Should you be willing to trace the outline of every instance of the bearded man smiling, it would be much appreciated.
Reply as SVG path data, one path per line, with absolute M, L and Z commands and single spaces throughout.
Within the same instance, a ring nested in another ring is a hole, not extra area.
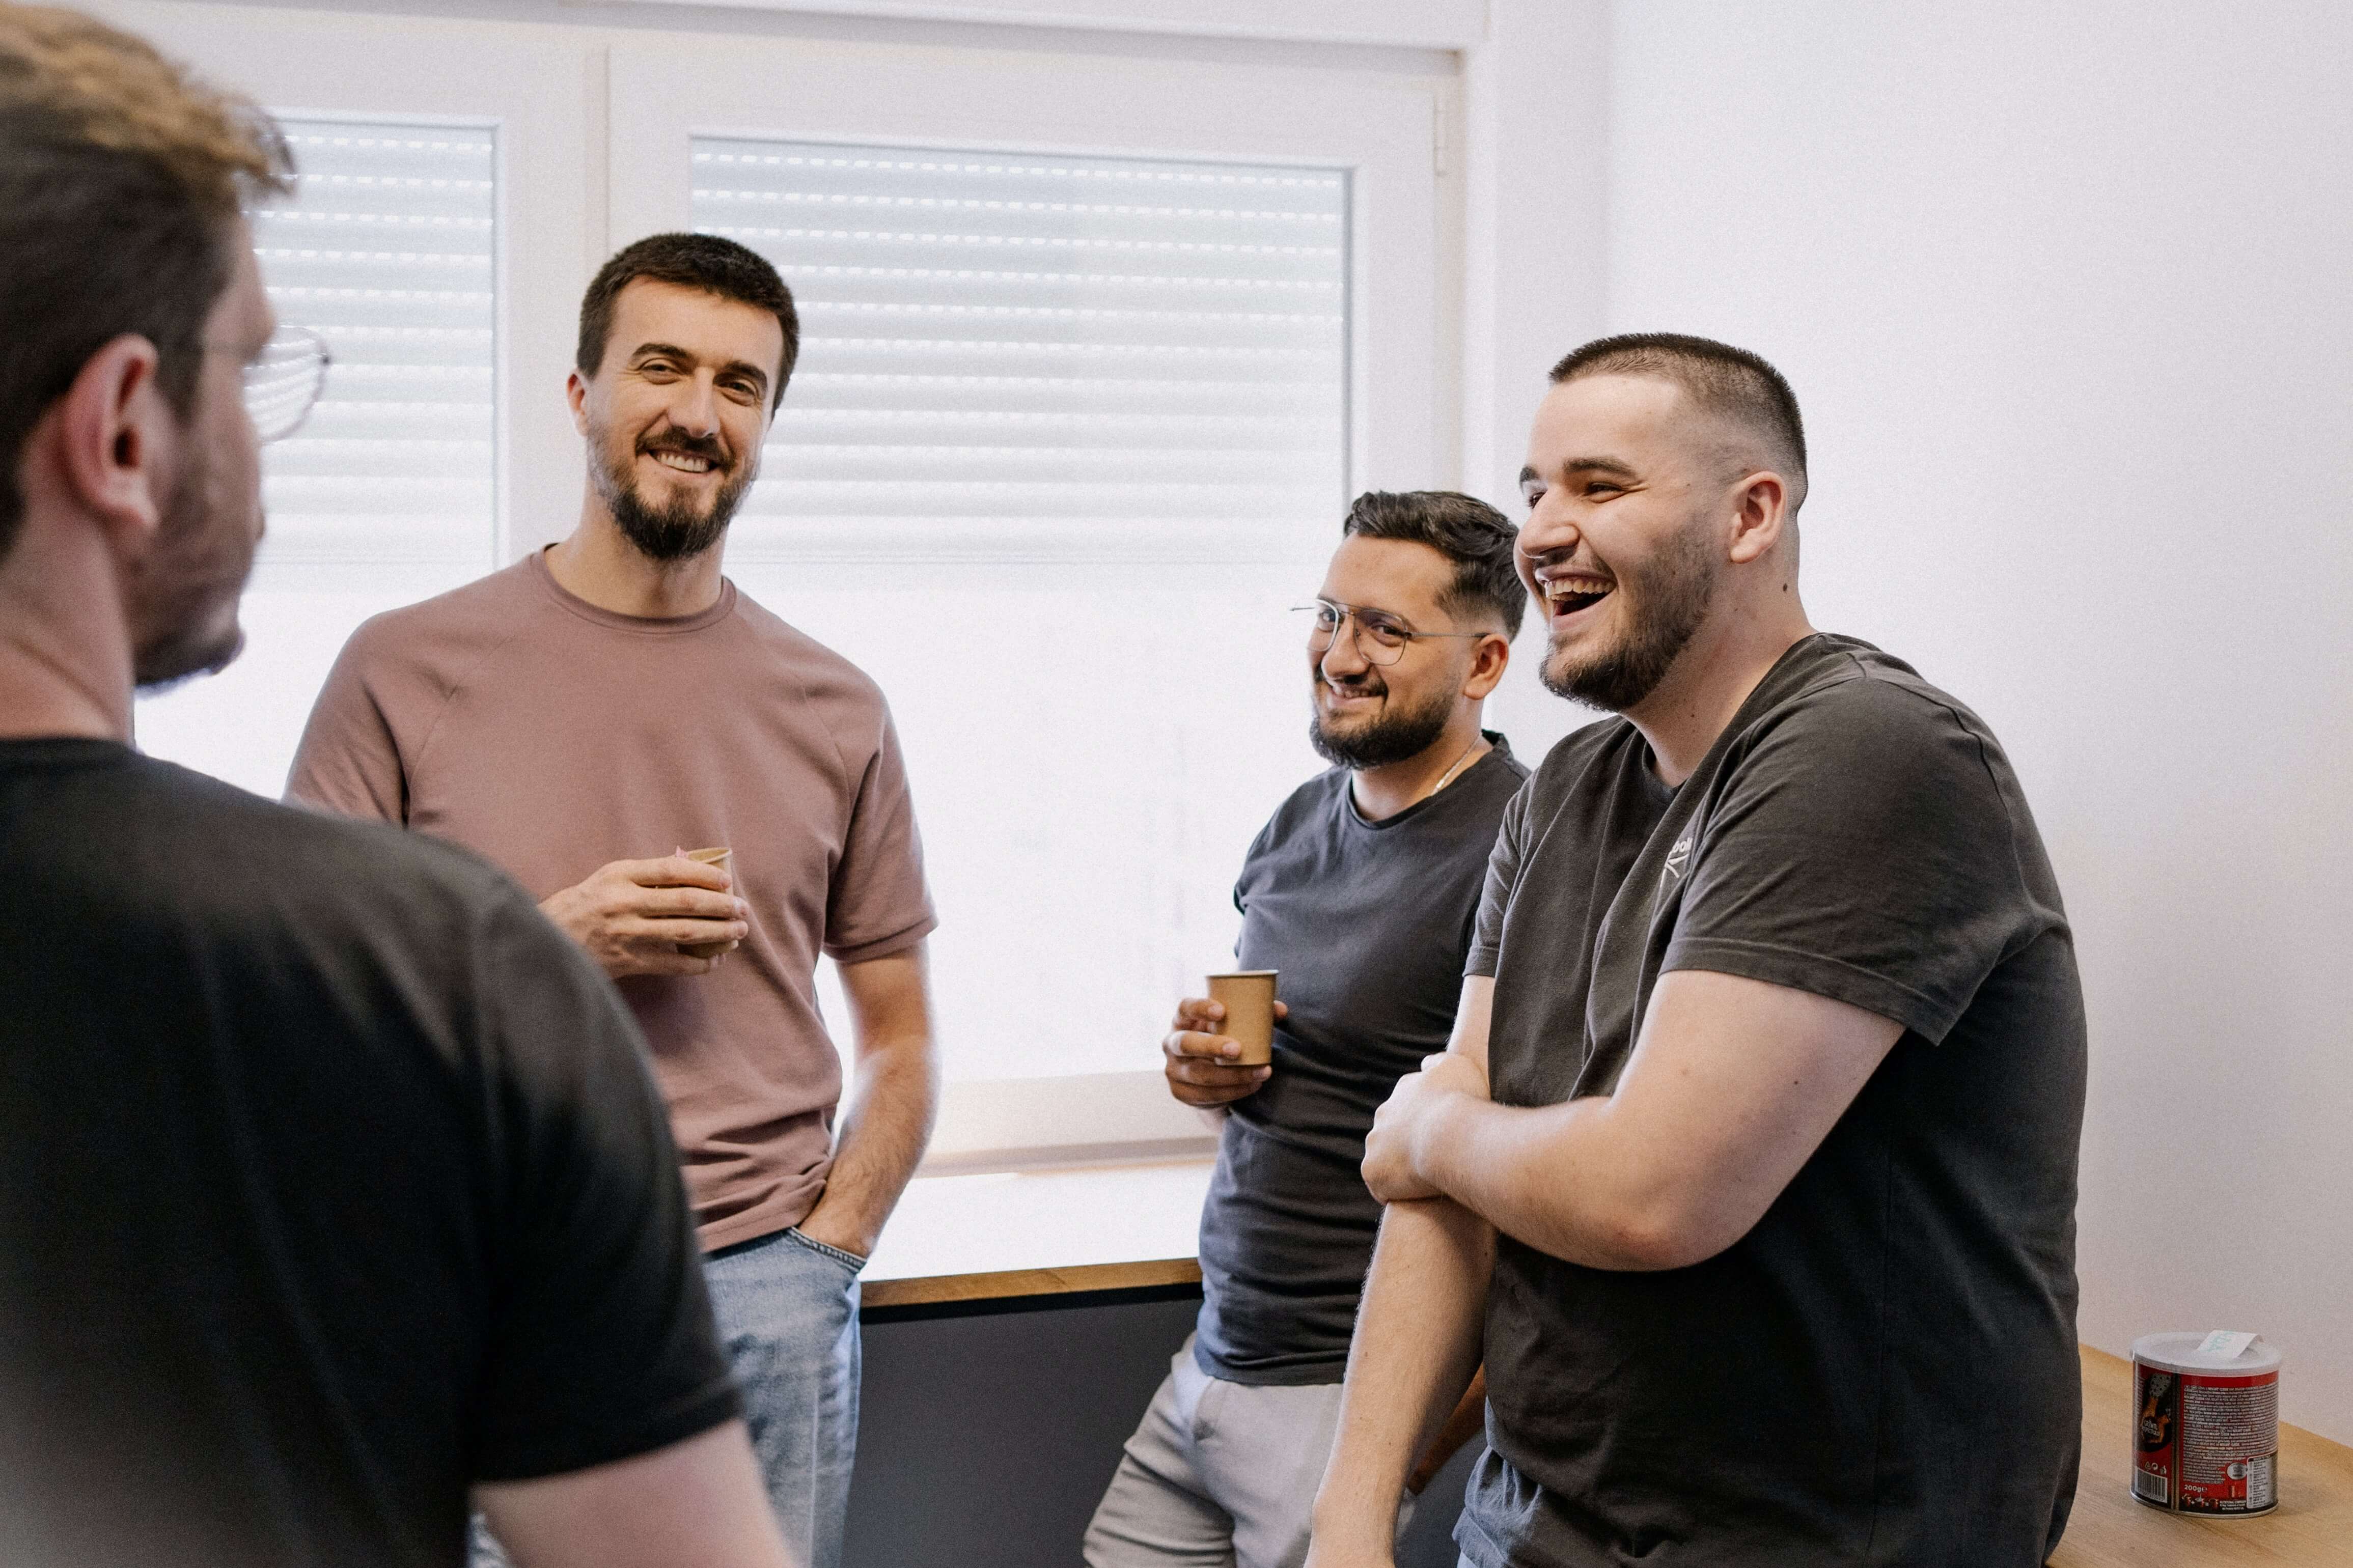
M 453 838 L 506 868 L 619 986 L 645 1030 L 683 1158 L 710 1289 L 780 1522 L 800 1562 L 825 1568 L 838 1562 L 857 1421 L 859 1272 L 922 1153 L 937 1090 L 923 943 L 934 922 L 899 746 L 881 692 L 856 668 L 753 603 L 722 574 L 724 542 L 797 358 L 799 325 L 790 294 L 766 261 L 732 240 L 680 233 L 639 240 L 610 259 L 587 288 L 567 397 L 587 456 L 580 522 L 567 539 L 470 586 L 367 623 L 354 635 L 319 700 L 289 783 L 295 799 Z M 817 1007 L 812 972 L 821 950 L 837 961 L 856 1030 L 856 1084 L 845 1106 L 839 1055 Z M 732 872 L 684 858 L 688 845 L 732 847 Z

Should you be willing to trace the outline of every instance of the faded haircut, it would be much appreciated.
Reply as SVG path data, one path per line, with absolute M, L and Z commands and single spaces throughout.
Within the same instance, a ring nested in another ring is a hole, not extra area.
M 701 233 L 675 232 L 649 236 L 623 247 L 601 267 L 583 296 L 575 365 L 583 376 L 593 378 L 600 369 L 611 333 L 616 300 L 626 285 L 640 279 L 684 287 L 774 313 L 781 327 L 783 348 L 771 395 L 771 413 L 779 403 L 797 358 L 799 326 L 792 295 L 773 266 L 755 251 L 725 237 Z
M 1489 616 L 1502 623 L 1506 638 L 1515 637 L 1521 626 L 1527 595 L 1514 563 L 1515 528 L 1499 510 L 1473 497 L 1451 491 L 1372 492 L 1358 496 L 1343 522 L 1343 536 L 1415 542 L 1437 550 L 1454 564 L 1453 578 L 1438 602 L 1449 615 L 1472 623 Z
M 12 549 L 26 505 L 16 477 L 29 434 L 100 348 L 126 333 L 146 338 L 158 351 L 157 385 L 175 416 L 192 415 L 204 356 L 203 326 L 233 276 L 232 227 L 244 205 L 291 190 L 292 162 L 276 124 L 250 102 L 204 85 L 142 40 L 73 12 L 0 4 L 0 560 Z
M 1550 379 L 1554 384 L 1601 374 L 1647 375 L 1669 381 L 1680 387 L 1694 405 L 1754 434 L 1790 487 L 1789 511 L 1795 514 L 1808 490 L 1806 443 L 1799 403 L 1788 381 L 1773 365 L 1756 353 L 1710 339 L 1672 333 L 1631 333 L 1597 339 L 1568 353 L 1553 367 Z

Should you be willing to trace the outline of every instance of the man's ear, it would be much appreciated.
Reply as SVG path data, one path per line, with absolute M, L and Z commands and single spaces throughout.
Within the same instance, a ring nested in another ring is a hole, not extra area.
M 178 422 L 156 383 L 159 353 L 150 339 L 123 333 L 94 353 L 27 441 L 27 464 L 46 458 L 52 484 L 63 489 L 63 499 L 101 519 L 120 543 L 139 552 L 160 528 L 179 445 Z
M 1745 563 L 1768 554 L 1779 541 L 1789 521 L 1787 486 L 1781 476 L 1767 469 L 1744 477 L 1733 495 L 1733 531 L 1728 557 L 1733 563 Z
M 587 435 L 587 421 L 585 407 L 588 388 L 586 379 L 578 369 L 575 368 L 567 374 L 566 390 L 567 401 L 573 416 L 576 433 L 585 438 Z
M 1473 644 L 1473 660 L 1461 694 L 1473 700 L 1482 700 L 1496 688 L 1507 668 L 1510 658 L 1510 642 L 1502 633 L 1490 633 Z

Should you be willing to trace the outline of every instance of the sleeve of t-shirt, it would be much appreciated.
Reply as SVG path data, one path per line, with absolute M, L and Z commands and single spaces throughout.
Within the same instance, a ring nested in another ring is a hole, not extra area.
M 1831 997 L 1886 1017 L 1934 1042 L 1943 1038 L 1993 967 L 2020 942 L 2029 910 L 2016 858 L 2010 810 L 1992 770 L 1984 740 L 1949 707 L 1890 683 L 1862 679 L 1839 687 L 1789 713 L 1740 764 L 1705 823 L 1662 969 L 1723 972 Z
M 1465 969 L 1465 977 L 1493 977 L 1500 956 L 1504 919 L 1521 871 L 1529 789 L 1525 784 L 1506 805 L 1489 861 L 1482 890 L 1474 919 Z
M 370 626 L 364 626 L 344 645 L 311 710 L 289 774 L 286 802 L 352 816 L 406 825 L 407 795 L 405 773 L 393 724 L 369 679 L 373 642 Z
M 849 827 L 829 892 L 824 949 L 839 963 L 859 963 L 901 952 L 926 935 L 937 923 L 924 882 L 921 845 L 907 777 L 895 731 L 886 711 L 881 717 L 879 740 L 866 763 L 854 797 Z
M 490 1328 L 473 1440 L 473 1479 L 501 1481 L 564 1473 L 665 1447 L 739 1415 L 741 1403 L 717 1341 L 665 1108 L 645 1065 L 638 1029 L 613 989 L 578 951 L 517 894 L 491 912 L 478 946 L 486 983 L 484 1062 L 491 1114 Z

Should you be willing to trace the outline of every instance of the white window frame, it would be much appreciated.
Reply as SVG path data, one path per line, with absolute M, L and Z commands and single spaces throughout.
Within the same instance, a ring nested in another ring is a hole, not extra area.
M 569 484 L 550 488 L 544 477 L 578 473 L 578 444 L 564 398 L 581 291 L 605 253 L 602 194 L 586 184 L 596 166 L 588 96 L 550 90 L 550 79 L 588 40 L 527 39 L 507 26 L 438 18 L 417 20 L 153 0 L 99 0 L 100 14 L 273 111 L 310 118 L 491 129 L 496 139 L 496 246 L 493 346 L 496 456 L 493 531 L 481 558 L 484 571 L 510 563 L 543 541 L 568 531 L 578 497 Z M 302 574 L 351 568 L 323 563 L 290 567 Z
M 1451 475 L 1458 405 L 1445 352 L 1440 149 L 1451 105 L 1443 80 L 1214 61 L 1136 60 L 1065 53 L 806 40 L 744 41 L 723 58 L 629 42 L 612 49 L 608 100 L 609 244 L 691 226 L 691 142 L 707 137 L 1343 168 L 1351 174 L 1345 489 L 1426 488 Z M 1205 1157 L 1215 1146 L 1214 1124 L 1170 1097 L 1161 1072 L 1147 1070 L 950 1084 L 923 1171 L 936 1174 Z M 993 532 L 982 524 L 954 542 L 835 529 L 763 551 L 761 560 L 903 566 L 913 560 L 970 560 L 995 548 L 1019 561 L 1104 562 L 1122 549 L 1099 536 L 1041 541 L 1034 529 Z M 1248 542 L 1229 536 L 1175 547 L 1166 538 L 1130 542 L 1137 558 L 1216 563 L 1312 559 L 1324 549 L 1331 524 L 1319 521 L 1311 536 Z
M 1032 51 L 806 40 L 745 41 L 723 59 L 628 42 L 613 47 L 609 100 L 610 244 L 616 248 L 647 234 L 691 227 L 691 141 L 703 137 L 1339 168 L 1352 174 L 1345 490 L 1426 487 L 1451 466 L 1448 438 L 1456 424 L 1451 376 L 1440 375 L 1440 214 L 1433 143 L 1441 102 L 1438 84 L 1423 79 L 1219 62 L 1147 61 Z M 1329 531 L 1319 522 L 1311 539 L 1216 537 L 1175 549 L 1166 539 L 1112 541 L 1093 532 L 1042 541 L 1035 529 L 964 527 L 955 542 L 882 538 L 862 528 L 809 531 L 787 552 L 764 549 L 761 560 L 872 563 L 987 558 L 1095 563 L 1122 556 L 1212 563 L 1298 560 Z

